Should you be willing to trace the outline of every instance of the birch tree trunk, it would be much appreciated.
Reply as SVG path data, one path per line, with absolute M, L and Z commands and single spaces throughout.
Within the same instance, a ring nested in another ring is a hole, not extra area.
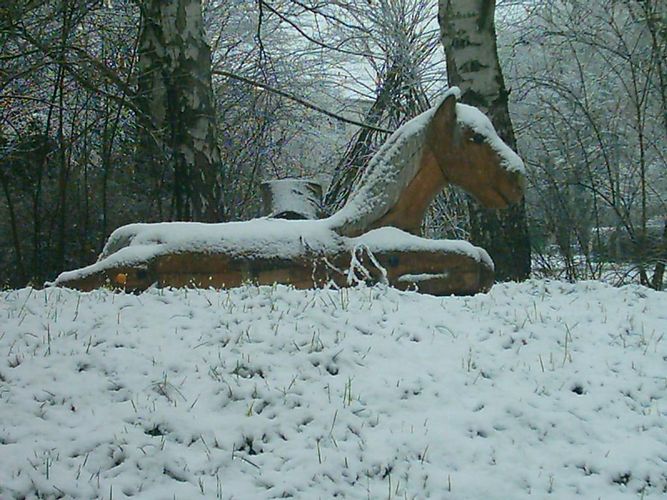
M 508 96 L 498 58 L 494 23 L 495 0 L 439 0 L 439 21 L 442 41 L 446 56 L 449 85 L 461 87 L 462 101 L 478 108 L 488 115 L 501 138 L 516 151 L 516 142 L 508 108 Z M 493 258 L 496 268 L 496 278 L 500 280 L 526 280 L 530 273 L 530 245 L 527 228 L 524 200 L 504 211 L 496 211 L 483 208 L 471 199 L 468 203 L 470 218 L 472 243 L 486 249 Z
M 222 203 L 222 168 L 220 154 L 217 144 L 211 73 L 211 53 L 205 39 L 200 0 L 145 0 L 142 4 L 142 22 L 139 46 L 137 106 L 144 112 L 138 119 L 138 154 L 139 168 L 147 168 L 156 183 L 158 198 L 165 179 L 170 182 L 172 199 L 171 219 L 217 222 L 225 218 Z

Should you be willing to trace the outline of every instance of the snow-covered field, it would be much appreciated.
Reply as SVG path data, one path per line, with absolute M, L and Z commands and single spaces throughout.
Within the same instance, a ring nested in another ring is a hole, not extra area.
M 524 284 L 498 285 L 489 294 L 466 298 L 437 298 L 383 288 L 296 291 L 283 287 L 246 287 L 230 291 L 153 290 L 138 296 L 101 291 L 85 293 L 57 289 L 0 292 L 0 498 L 266 499 L 405 498 L 495 499 L 550 498 L 566 499 L 667 498 L 667 295 L 632 286 L 617 289 L 593 281 L 574 285 L 532 280 Z

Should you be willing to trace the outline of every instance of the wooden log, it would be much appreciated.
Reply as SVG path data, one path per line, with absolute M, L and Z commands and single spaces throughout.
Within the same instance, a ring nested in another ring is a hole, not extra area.
M 260 285 L 287 284 L 301 289 L 326 286 L 332 284 L 338 287 L 351 286 L 361 282 L 369 284 L 384 283 L 402 290 L 413 289 L 435 295 L 467 295 L 489 290 L 493 283 L 493 266 L 483 250 L 467 245 L 449 242 L 435 242 L 409 235 L 393 228 L 384 228 L 358 238 L 345 239 L 343 245 L 333 245 L 315 253 L 304 246 L 298 247 L 296 241 L 293 248 L 303 248 L 297 252 L 290 248 L 287 255 L 258 253 L 248 250 L 244 253 L 199 250 L 156 253 L 134 264 L 105 265 L 104 259 L 88 271 L 62 274 L 56 281 L 57 285 L 88 291 L 102 287 L 117 288 L 139 293 L 151 286 L 168 287 L 233 288 L 249 282 Z

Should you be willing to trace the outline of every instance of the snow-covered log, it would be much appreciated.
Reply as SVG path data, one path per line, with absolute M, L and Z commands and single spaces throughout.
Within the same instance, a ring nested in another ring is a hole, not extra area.
M 133 292 L 142 291 L 155 284 L 159 287 L 201 287 L 230 288 L 249 282 L 265 285 L 276 283 L 290 284 L 297 288 L 310 288 L 329 285 L 344 287 L 363 282 L 370 284 L 383 283 L 401 289 L 414 289 L 436 295 L 471 294 L 490 289 L 493 281 L 493 263 L 484 250 L 462 241 L 424 239 L 391 227 L 380 228 L 354 238 L 340 236 L 318 221 L 298 221 L 274 219 L 258 219 L 252 221 L 216 224 L 178 223 L 134 224 L 120 228 L 112 234 L 98 262 L 85 268 L 61 274 L 54 284 L 88 291 L 103 287 L 121 288 Z

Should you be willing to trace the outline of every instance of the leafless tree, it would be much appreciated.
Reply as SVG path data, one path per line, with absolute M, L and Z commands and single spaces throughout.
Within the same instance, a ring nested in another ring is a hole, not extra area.
M 380 0 L 374 4 L 362 5 L 356 2 L 342 6 L 357 24 L 367 26 L 369 34 L 355 45 L 357 53 L 365 54 L 364 61 L 373 72 L 373 87 L 369 88 L 371 103 L 365 115 L 365 122 L 386 129 L 393 130 L 429 107 L 428 91 L 433 84 L 434 54 L 438 46 L 437 35 L 429 26 L 429 22 L 435 15 L 433 7 L 427 0 Z M 330 212 L 341 207 L 370 159 L 387 137 L 384 132 L 367 128 L 358 130 L 349 143 L 347 149 L 337 165 L 331 185 L 326 196 L 326 205 Z
M 515 83 L 515 108 L 519 123 L 522 148 L 527 154 L 533 192 L 531 203 L 537 224 L 547 238 L 553 238 L 565 263 L 566 276 L 571 279 L 600 277 L 605 270 L 604 261 L 610 258 L 633 258 L 640 283 L 660 289 L 664 275 L 666 161 L 665 136 L 665 41 L 656 36 L 661 22 L 664 30 L 665 8 L 661 2 L 645 1 L 593 2 L 585 4 L 550 2 L 533 8 L 526 24 L 518 28 L 515 42 L 511 45 L 512 79 Z

